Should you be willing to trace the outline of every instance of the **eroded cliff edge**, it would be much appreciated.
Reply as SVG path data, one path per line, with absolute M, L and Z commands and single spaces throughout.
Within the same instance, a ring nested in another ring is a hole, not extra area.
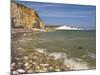
M 11 2 L 11 27 L 14 28 L 29 28 L 27 29 L 35 28 L 44 29 L 44 23 L 41 19 L 37 12 L 35 11 L 37 10 L 34 10 L 23 5 L 16 2 Z

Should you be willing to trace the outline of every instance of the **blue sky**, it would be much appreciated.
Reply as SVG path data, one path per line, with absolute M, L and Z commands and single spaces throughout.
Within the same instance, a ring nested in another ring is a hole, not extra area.
M 35 2 L 21 1 L 19 1 L 17 2 L 27 6 L 28 7 L 34 9 L 38 12 L 39 15 L 45 23 L 46 25 L 50 24 L 49 25 L 53 24 L 58 25 L 65 25 L 69 26 L 82 28 L 89 29 L 95 29 L 96 25 L 96 20 L 95 22 L 96 18 L 96 8 L 95 6 L 81 5 L 65 4 L 48 3 Z

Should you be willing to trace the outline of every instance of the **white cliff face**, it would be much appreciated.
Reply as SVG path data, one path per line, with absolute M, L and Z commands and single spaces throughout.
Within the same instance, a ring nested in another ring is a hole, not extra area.
M 70 27 L 63 25 L 65 26 L 61 26 L 54 29 L 59 30 L 82 30 L 78 28 L 74 28 Z

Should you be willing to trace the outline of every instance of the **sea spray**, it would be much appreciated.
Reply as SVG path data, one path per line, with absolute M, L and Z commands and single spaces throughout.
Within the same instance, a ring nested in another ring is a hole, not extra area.
M 67 67 L 71 68 L 69 69 L 72 70 L 83 70 L 81 69 L 85 70 L 83 69 L 89 69 L 89 67 L 87 63 L 88 62 L 83 61 L 82 59 L 76 58 L 68 58 L 66 53 L 58 52 L 52 52 L 54 53 L 50 53 L 50 57 L 51 56 L 54 56 L 55 58 L 55 60 L 60 59 L 64 59 L 64 64 L 68 66 Z M 47 50 L 46 49 L 36 48 L 36 50 L 40 52 L 41 53 L 42 53 L 46 52 L 48 55 L 49 53 L 45 51 Z
M 89 69 L 88 65 L 84 60 L 83 62 L 81 59 L 77 59 L 82 61 L 80 63 L 80 61 L 76 61 L 75 58 L 67 58 L 67 54 L 58 52 L 55 52 L 50 55 L 55 57 L 55 59 L 64 58 L 64 64 L 65 64 L 72 70 L 76 70 Z

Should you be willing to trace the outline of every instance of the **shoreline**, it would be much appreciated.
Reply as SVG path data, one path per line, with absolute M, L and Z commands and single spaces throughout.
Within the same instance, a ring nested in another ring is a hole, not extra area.
M 78 62 L 72 59 L 68 59 L 66 55 L 65 54 L 60 52 L 58 54 L 57 52 L 51 53 L 51 54 L 42 49 L 43 50 L 37 49 L 38 50 L 32 49 L 34 50 L 26 50 L 25 52 L 29 54 L 30 55 L 23 55 L 20 57 L 14 57 L 12 58 L 13 62 L 11 64 L 11 71 L 13 75 L 15 72 L 19 74 L 24 74 L 24 73 L 28 74 L 33 73 L 50 72 L 55 72 L 64 71 L 83 70 L 89 69 L 88 65 L 84 62 Z M 23 69 L 23 73 L 22 71 Z
M 17 33 L 25 33 L 38 32 L 47 32 L 56 31 L 53 29 L 47 28 L 43 29 L 35 28 L 28 29 L 20 28 L 12 28 L 11 31 L 12 34 Z
M 13 75 L 18 74 L 26 74 L 24 73 L 29 74 L 34 73 L 49 72 L 70 71 L 80 70 L 95 69 L 93 68 L 89 68 L 88 64 L 85 62 L 79 59 L 75 58 L 67 58 L 67 54 L 66 56 L 65 53 L 60 52 L 56 52 L 50 53 L 45 50 L 46 49 L 36 48 L 32 48 L 32 49 L 20 47 L 19 48 L 16 46 L 15 48 L 11 50 L 12 52 L 13 56 L 12 54 L 11 65 L 11 72 Z M 10 34 L 12 35 L 12 41 L 15 42 L 16 42 L 16 39 L 24 36 L 25 37 L 27 33 L 33 33 L 33 32 L 37 34 L 38 33 L 40 32 L 35 31 L 31 32 L 25 32 L 25 29 L 21 30 L 23 29 L 15 29 L 11 31 L 14 33 Z M 24 43 L 25 41 L 23 38 L 23 40 L 19 40 L 22 41 L 24 40 Z M 17 48 L 19 49 L 17 51 L 16 47 Z M 13 53 L 14 51 L 15 53 L 14 55 Z M 15 45 L 14 43 L 13 47 Z M 27 39 L 30 40 L 32 39 Z M 15 32 L 13 32 L 14 30 Z

